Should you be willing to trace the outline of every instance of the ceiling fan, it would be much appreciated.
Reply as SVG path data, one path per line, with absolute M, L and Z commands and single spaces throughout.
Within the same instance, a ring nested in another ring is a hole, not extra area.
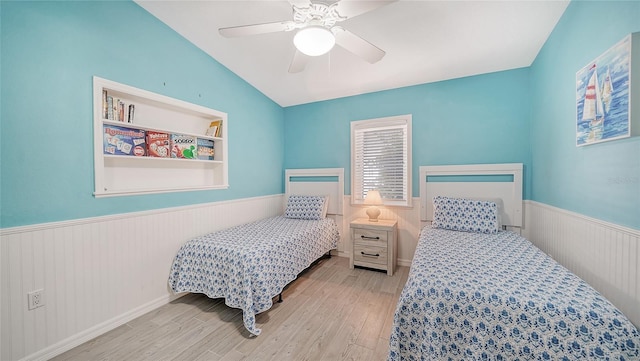
M 297 31 L 294 40 L 296 51 L 289 68 L 289 73 L 297 73 L 304 69 L 310 56 L 317 56 L 325 54 L 337 45 L 364 59 L 370 63 L 374 63 L 382 59 L 386 55 L 384 51 L 360 37 L 340 26 L 334 24 L 374 10 L 397 0 L 361 1 L 340 0 L 330 4 L 314 3 L 309 0 L 288 0 L 293 9 L 293 20 L 222 28 L 218 29 L 221 35 L 227 37 L 238 37 L 285 31 Z

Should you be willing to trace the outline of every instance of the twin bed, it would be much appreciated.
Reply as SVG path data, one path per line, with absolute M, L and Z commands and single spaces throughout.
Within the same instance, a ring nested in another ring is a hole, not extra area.
M 408 279 L 397 304 L 390 339 L 388 360 L 572 360 L 583 359 L 606 360 L 640 360 L 640 335 L 632 323 L 608 301 L 589 285 L 553 260 L 516 232 L 503 230 L 503 226 L 518 230 L 522 225 L 522 164 L 517 164 L 420 167 L 421 195 L 421 220 L 432 223 L 422 228 Z
M 300 272 L 307 268 L 316 260 L 336 248 L 339 237 L 338 227 L 332 217 L 342 215 L 343 187 L 343 169 L 311 170 L 286 170 L 286 182 L 287 204 L 283 215 L 253 222 L 215 232 L 190 240 L 181 247 L 174 259 L 168 281 L 170 289 L 176 293 L 183 292 L 202 293 L 211 298 L 224 298 L 226 305 L 243 310 L 243 320 L 245 328 L 254 335 L 259 335 L 261 331 L 256 325 L 255 315 L 271 308 L 273 298 L 281 293 L 284 287 L 296 278 Z

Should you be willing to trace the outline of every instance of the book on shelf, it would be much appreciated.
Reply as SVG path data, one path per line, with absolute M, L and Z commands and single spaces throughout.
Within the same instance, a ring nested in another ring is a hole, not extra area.
M 104 119 L 108 119 L 108 99 L 107 90 L 105 89 L 103 89 L 102 94 L 102 105 L 103 117 Z
M 171 154 L 170 149 L 170 136 L 168 133 L 153 131 L 146 131 L 147 156 L 152 157 L 169 158 Z
M 133 123 L 134 118 L 135 106 L 134 104 L 129 104 L 128 109 L 128 123 Z
M 219 137 L 221 133 L 222 121 L 223 120 L 216 120 L 211 122 L 205 133 L 206 136 L 215 137 Z
M 145 130 L 133 129 L 118 126 L 104 125 L 103 128 L 103 154 L 138 156 L 143 156 L 146 154 L 145 135 Z
M 113 119 L 112 120 L 116 121 L 120 121 L 119 117 L 120 119 L 119 105 L 121 101 L 119 98 L 114 98 L 113 100 L 112 107 L 113 107 L 112 111 L 113 115 Z
M 107 101 L 107 111 L 106 118 L 104 119 L 112 120 L 114 119 L 113 106 L 113 98 L 112 96 L 108 96 L 106 97 Z
M 197 138 L 197 159 L 206 160 L 214 160 L 214 141 L 209 139 Z
M 171 158 L 196 159 L 197 157 L 197 153 L 196 146 L 197 142 L 195 136 L 184 135 L 180 134 L 171 134 Z
M 102 96 L 103 108 L 102 106 L 103 113 L 102 115 L 104 119 L 109 120 L 129 123 L 133 123 L 134 118 L 135 106 L 134 104 L 126 104 L 122 99 L 116 98 L 108 94 L 108 89 L 103 89 Z
M 118 121 L 123 122 L 125 122 L 125 114 L 124 110 L 125 106 L 124 102 L 121 100 L 119 100 L 118 103 Z

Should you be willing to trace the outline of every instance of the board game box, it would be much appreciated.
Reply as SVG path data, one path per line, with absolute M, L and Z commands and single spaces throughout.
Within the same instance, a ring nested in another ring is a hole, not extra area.
M 197 157 L 196 144 L 197 144 L 195 136 L 191 136 L 178 134 L 171 134 L 171 158 L 175 158 L 196 159 Z
M 143 156 L 146 154 L 145 135 L 145 131 L 142 130 L 116 126 L 103 125 L 103 146 L 104 154 L 121 155 Z
M 152 131 L 147 131 L 146 133 L 147 155 L 151 157 L 157 157 L 166 158 L 170 157 L 170 137 L 168 133 Z
M 197 158 L 203 160 L 214 160 L 214 142 L 213 140 L 197 138 Z

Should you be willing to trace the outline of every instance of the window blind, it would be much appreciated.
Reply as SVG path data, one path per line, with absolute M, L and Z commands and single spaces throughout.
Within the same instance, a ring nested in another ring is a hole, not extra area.
M 409 184 L 409 163 L 408 122 L 403 119 L 402 121 L 376 122 L 372 124 L 362 124 L 353 128 L 353 175 L 354 179 L 352 192 L 355 203 L 361 203 L 369 190 L 375 189 L 379 190 L 385 204 L 396 205 L 408 205 L 410 195 Z

